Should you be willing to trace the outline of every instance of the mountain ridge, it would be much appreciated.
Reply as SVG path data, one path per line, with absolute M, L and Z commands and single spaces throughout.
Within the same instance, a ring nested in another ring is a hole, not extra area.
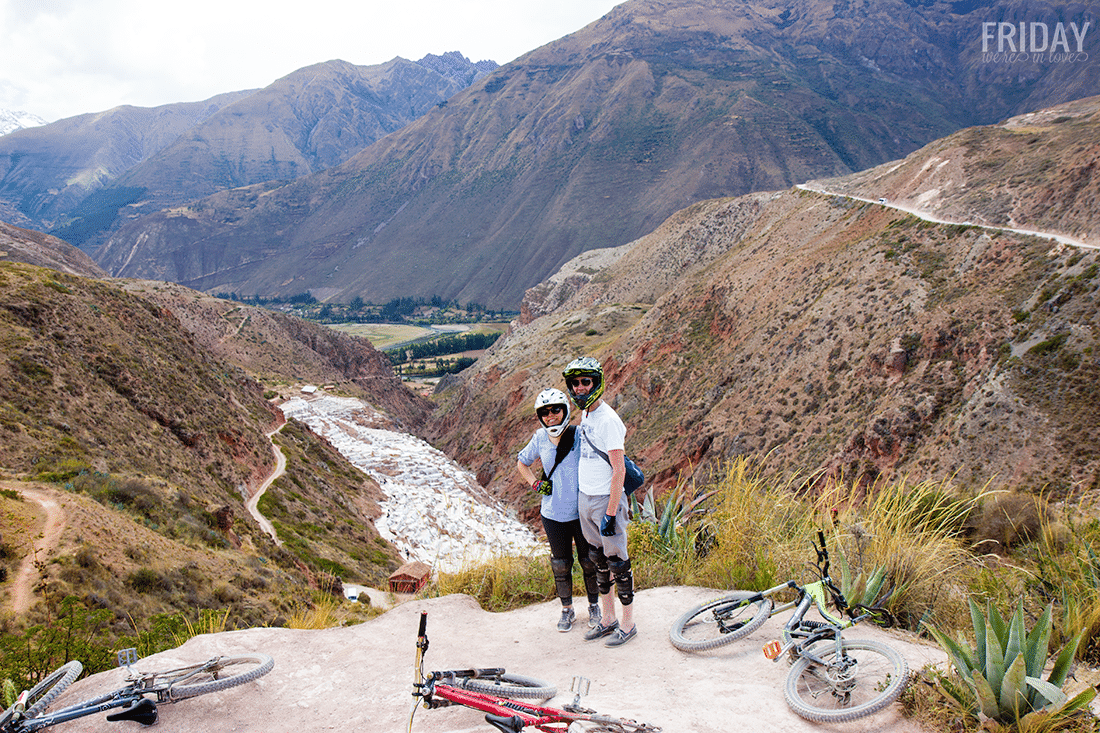
M 492 61 L 470 62 L 457 51 L 412 62 L 398 57 L 381 65 L 360 66 L 336 59 L 295 70 L 262 89 L 226 93 L 200 103 L 167 105 L 149 110 L 129 107 L 64 120 L 0 141 L 0 216 L 16 224 L 45 230 L 92 251 L 121 216 L 124 220 L 227 188 L 273 179 L 287 180 L 337 164 L 367 144 L 405 124 L 495 66 Z
M 826 477 L 868 482 L 900 477 L 949 481 L 964 487 L 1012 487 L 1080 497 L 1100 492 L 1100 436 L 1091 417 L 1100 370 L 1096 339 L 1100 315 L 1100 238 L 1088 250 L 974 226 L 929 223 L 883 205 L 795 189 L 701 202 L 675 214 L 654 232 L 620 248 L 586 252 L 526 295 L 522 316 L 476 365 L 442 387 L 427 436 L 478 474 L 482 483 L 535 518 L 538 506 L 515 481 L 510 460 L 532 431 L 529 405 L 540 389 L 561 385 L 561 370 L 575 355 L 596 355 L 605 365 L 609 398 L 628 426 L 627 452 L 640 463 L 658 492 L 684 479 L 705 482 L 731 458 L 748 455 L 811 483 Z M 1044 166 L 1044 176 L 1012 180 L 1013 200 L 1027 201 L 1091 160 L 1078 149 L 1100 128 L 1100 97 L 1033 116 L 1025 133 L 1013 122 L 961 131 L 872 172 L 818 184 L 855 187 L 872 200 L 904 198 L 904 189 L 876 185 L 933 169 L 962 171 L 970 149 L 1002 165 Z M 1050 203 L 1044 223 L 1066 232 L 1094 219 L 1100 199 L 1060 193 L 1083 209 Z M 971 187 L 944 187 L 942 211 L 964 196 L 987 202 L 989 214 L 1000 210 L 998 179 L 965 177 Z
M 341 166 L 287 185 L 230 191 L 136 221 L 113 236 L 95 257 L 111 273 L 176 280 L 196 289 L 288 295 L 314 290 L 321 299 L 362 297 L 375 303 L 410 293 L 515 307 L 526 290 L 582 251 L 630 242 L 693 201 L 785 187 L 811 178 L 840 175 L 891 160 L 960 127 L 1001 119 L 1087 90 L 1100 91 L 1086 64 L 1030 68 L 1025 75 L 981 61 L 977 16 L 954 16 L 943 6 L 861 2 L 827 3 L 629 0 L 584 29 L 520 57 L 399 131 L 371 145 Z M 1000 10 L 1006 19 L 1030 12 L 1044 18 L 1052 6 L 1005 2 Z

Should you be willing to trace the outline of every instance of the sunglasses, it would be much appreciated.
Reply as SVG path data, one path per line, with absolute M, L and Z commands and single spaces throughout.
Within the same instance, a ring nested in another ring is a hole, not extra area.
M 594 379 L 587 377 L 581 377 L 577 378 L 570 378 L 567 382 L 570 387 L 582 386 L 586 386 L 591 387 L 594 383 Z
M 564 413 L 565 409 L 562 405 L 553 405 L 538 408 L 536 412 L 539 417 L 545 417 L 551 414 L 560 414 Z

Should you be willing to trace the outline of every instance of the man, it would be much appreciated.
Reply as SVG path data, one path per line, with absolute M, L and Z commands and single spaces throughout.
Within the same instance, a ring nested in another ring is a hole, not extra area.
M 633 581 L 627 545 L 628 505 L 623 486 L 625 476 L 624 453 L 626 428 L 614 409 L 603 401 L 604 375 L 601 364 L 593 357 L 582 357 L 570 363 L 563 372 L 569 396 L 583 412 L 577 438 L 581 451 L 578 469 L 579 485 L 578 505 L 582 531 L 591 546 L 596 566 L 601 608 L 601 622 L 584 635 L 586 641 L 607 637 L 605 646 L 618 647 L 632 639 L 638 633 L 633 618 Z M 621 620 L 617 619 L 614 598 L 611 594 L 612 579 L 621 605 Z

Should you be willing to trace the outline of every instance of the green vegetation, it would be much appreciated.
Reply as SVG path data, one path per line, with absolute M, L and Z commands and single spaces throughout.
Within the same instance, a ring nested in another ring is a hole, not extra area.
M 928 629 L 948 654 L 956 676 L 934 673 L 934 678 L 943 694 L 976 723 L 980 716 L 1024 729 L 1041 717 L 1049 725 L 1084 708 L 1096 695 L 1095 689 L 1087 688 L 1071 699 L 1062 691 L 1081 636 L 1076 634 L 1058 655 L 1045 681 L 1040 678 L 1047 666 L 1048 643 L 1052 630 L 1051 607 L 1047 606 L 1029 634 L 1025 629 L 1023 603 L 1018 604 L 1015 612 L 1007 622 L 992 603 L 987 603 L 985 614 L 971 598 L 970 607 L 975 647 L 968 647 L 965 640 L 955 640 L 934 627 Z
M 288 311 L 304 319 L 325 323 L 407 323 L 419 325 L 431 325 L 502 320 L 507 321 L 519 314 L 515 311 L 491 310 L 476 302 L 469 302 L 461 306 L 457 300 L 445 300 L 438 295 L 427 298 L 399 297 L 382 304 L 373 304 L 357 296 L 347 303 L 319 302 L 309 293 L 281 297 L 277 296 L 243 295 L 233 292 L 215 293 L 216 297 L 275 310 Z

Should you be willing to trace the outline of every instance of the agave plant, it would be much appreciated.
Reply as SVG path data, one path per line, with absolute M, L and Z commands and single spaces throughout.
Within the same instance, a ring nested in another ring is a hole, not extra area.
M 693 542 L 695 534 L 686 527 L 692 518 L 703 513 L 703 505 L 716 491 L 703 492 L 696 496 L 686 481 L 681 481 L 666 497 L 662 506 L 658 507 L 651 492 L 647 492 L 641 505 L 632 495 L 630 501 L 633 515 L 653 525 L 656 530 L 656 537 L 663 551 L 671 553 L 679 546 Z
M 882 600 L 887 579 L 887 574 L 885 566 L 874 566 L 868 573 L 861 567 L 853 570 L 846 554 L 839 547 L 834 556 L 840 571 L 839 583 L 841 591 L 850 605 L 863 605 L 870 606 Z M 886 590 L 892 593 L 888 586 Z
M 1007 622 L 992 604 L 987 603 L 985 615 L 971 598 L 970 609 L 976 645 L 970 648 L 930 626 L 929 630 L 947 654 L 965 685 L 959 685 L 943 675 L 939 678 L 941 689 L 973 716 L 982 715 L 1002 723 L 1016 723 L 1022 728 L 1028 724 L 1030 715 L 1043 714 L 1057 717 L 1066 716 L 1088 705 L 1096 694 L 1093 688 L 1087 688 L 1070 700 L 1061 689 L 1068 675 L 1080 637 L 1076 635 L 1059 653 L 1046 680 L 1040 678 L 1047 664 L 1047 649 L 1052 630 L 1051 607 L 1047 606 L 1029 634 L 1025 632 L 1022 602 Z

